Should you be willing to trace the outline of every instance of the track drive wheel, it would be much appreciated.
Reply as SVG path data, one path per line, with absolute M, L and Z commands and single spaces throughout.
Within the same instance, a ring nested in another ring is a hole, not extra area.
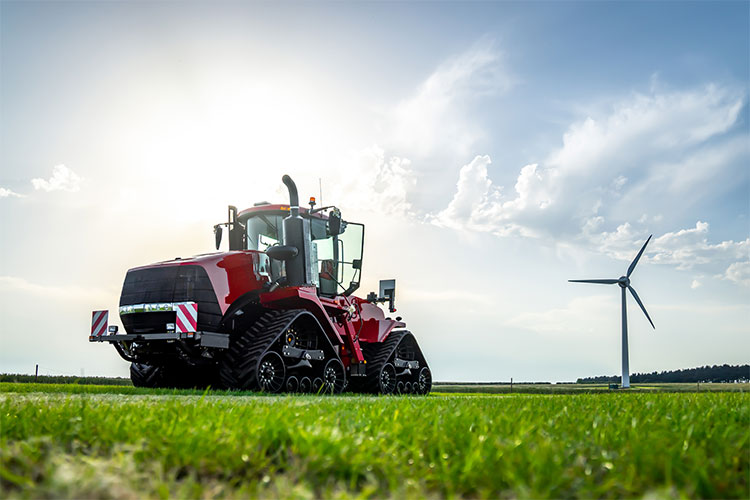
M 328 361 L 323 371 L 323 387 L 322 392 L 324 393 L 337 394 L 342 392 L 346 384 L 346 377 L 344 367 L 340 360 L 333 358 Z
M 276 351 L 268 351 L 263 356 L 258 363 L 257 372 L 257 378 L 260 389 L 265 392 L 276 393 L 280 392 L 284 388 L 285 372 L 285 366 L 282 358 Z

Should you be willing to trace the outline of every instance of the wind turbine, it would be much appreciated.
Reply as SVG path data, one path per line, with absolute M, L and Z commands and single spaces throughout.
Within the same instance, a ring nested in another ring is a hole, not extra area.
M 618 284 L 621 288 L 622 329 L 622 373 L 621 388 L 630 388 L 629 369 L 629 359 L 628 348 L 627 325 L 626 289 L 628 289 L 655 330 L 654 324 L 635 290 L 630 284 L 630 277 L 652 236 L 651 234 L 637 255 L 628 268 L 626 275 L 622 276 L 618 279 L 573 280 L 567 280 L 571 282 L 603 284 Z

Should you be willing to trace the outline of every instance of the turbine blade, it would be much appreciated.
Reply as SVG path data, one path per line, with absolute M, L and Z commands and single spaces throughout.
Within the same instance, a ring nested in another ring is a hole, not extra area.
M 637 255 L 633 261 L 630 265 L 627 272 L 626 277 L 630 277 L 645 249 L 650 240 L 653 235 L 650 235 Z
M 567 280 L 570 282 L 588 283 L 603 284 L 614 284 L 618 283 L 618 279 L 601 279 L 597 280 Z
M 640 299 L 636 292 L 632 286 L 628 286 L 628 288 L 638 304 L 644 313 L 654 329 L 655 329 L 653 322 L 650 317 Z

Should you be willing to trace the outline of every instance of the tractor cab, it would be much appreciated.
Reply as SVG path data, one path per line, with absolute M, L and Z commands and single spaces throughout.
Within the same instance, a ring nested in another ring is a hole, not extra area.
M 314 285 L 321 296 L 351 295 L 360 285 L 364 237 L 364 225 L 342 220 L 340 213 L 334 206 L 315 210 L 313 201 L 309 209 L 300 206 L 301 230 L 300 247 L 304 250 L 298 257 L 303 259 L 305 284 Z M 274 205 L 263 202 L 241 212 L 230 206 L 228 223 L 215 226 L 217 249 L 221 240 L 221 226 L 226 225 L 229 230 L 230 250 L 252 250 L 259 251 L 260 271 L 268 275 L 272 282 L 288 276 L 284 260 L 270 257 L 267 251 L 275 247 L 282 247 L 288 243 L 284 236 L 284 220 L 290 217 L 290 205 Z

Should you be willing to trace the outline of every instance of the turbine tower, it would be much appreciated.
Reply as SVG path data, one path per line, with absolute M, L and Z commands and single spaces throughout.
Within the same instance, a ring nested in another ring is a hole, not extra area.
M 622 276 L 618 279 L 573 280 L 567 280 L 571 282 L 603 284 L 618 284 L 621 288 L 622 331 L 622 373 L 621 388 L 630 388 L 629 371 L 629 363 L 627 325 L 626 289 L 628 289 L 655 330 L 654 324 L 635 290 L 630 284 L 630 277 L 652 236 L 651 234 L 637 255 L 630 265 L 625 276 Z

